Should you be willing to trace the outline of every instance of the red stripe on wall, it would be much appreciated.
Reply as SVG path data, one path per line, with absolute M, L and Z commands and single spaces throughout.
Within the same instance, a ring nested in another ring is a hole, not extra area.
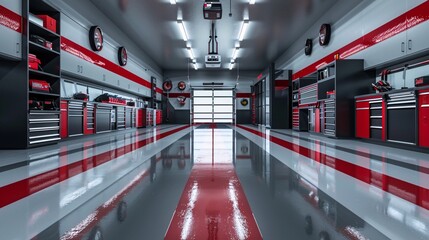
M 92 51 L 70 40 L 65 37 L 61 37 L 61 48 L 62 50 L 82 59 L 93 64 L 103 68 L 139 84 L 150 89 L 151 89 L 151 84 L 149 80 L 144 79 L 129 71 L 115 63 L 114 63 Z M 162 93 L 162 89 L 157 88 L 155 92 Z
M 0 24 L 17 32 L 22 33 L 22 17 L 18 14 L 12 11 L 1 5 L 0 6 Z
M 176 98 L 180 96 L 183 96 L 187 98 L 190 98 L 190 93 L 168 93 L 168 95 L 169 98 Z M 166 97 L 167 95 L 166 93 L 165 93 L 164 94 Z
M 128 153 L 136 150 L 154 142 L 169 136 L 190 127 L 187 125 L 162 133 L 156 135 L 156 136 L 147 138 L 116 149 L 101 153 L 85 159 L 39 174 L 2 187 L 0 187 L 0 208 L 4 207 L 31 195 L 84 172 L 91 169 L 118 158 Z
M 349 162 L 325 154 L 284 140 L 247 127 L 238 125 L 236 126 L 260 137 L 267 139 L 271 142 L 290 150 L 319 163 L 330 167 L 349 176 L 383 190 L 412 203 L 429 210 L 429 189 L 395 178 Z M 372 180 L 375 175 L 379 175 L 383 181 L 382 185 Z
M 287 80 L 276 80 L 274 81 L 275 83 L 275 87 L 288 87 L 289 85 L 289 81 Z
M 236 93 L 236 98 L 251 98 L 251 93 Z
M 389 22 L 370 32 L 358 39 L 335 51 L 301 70 L 297 71 L 293 76 L 293 80 L 304 77 L 316 71 L 316 70 L 333 61 L 336 54 L 339 54 L 341 60 L 349 57 L 368 48 L 384 41 L 415 26 L 428 20 L 429 20 L 429 16 L 428 12 L 429 6 L 429 0 L 397 17 Z

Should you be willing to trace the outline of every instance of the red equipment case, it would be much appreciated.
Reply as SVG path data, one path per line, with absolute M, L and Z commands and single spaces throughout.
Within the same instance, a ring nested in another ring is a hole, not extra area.
M 57 31 L 56 27 L 57 23 L 56 25 L 56 20 L 51 17 L 47 15 L 37 15 L 39 18 L 43 20 L 43 23 L 44 27 L 56 33 Z
M 31 79 L 29 81 L 30 86 L 30 90 L 35 91 L 46 92 L 50 92 L 50 88 L 51 88 L 49 83 L 45 81 L 41 80 Z
M 33 54 L 29 54 L 29 68 L 35 70 L 39 70 L 39 66 L 41 63 L 41 62 L 37 57 L 37 56 Z

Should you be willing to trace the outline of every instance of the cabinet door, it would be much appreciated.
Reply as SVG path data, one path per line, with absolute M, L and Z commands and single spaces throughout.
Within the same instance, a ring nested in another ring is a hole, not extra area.
M 428 35 L 429 37 L 429 21 L 424 21 L 426 22 L 420 23 L 420 24 L 409 29 L 408 28 L 407 35 L 407 54 L 412 54 L 422 52 L 429 49 L 429 42 L 427 38 Z
M 60 128 L 60 134 L 61 138 L 67 138 L 68 136 L 68 102 L 66 101 L 61 101 L 61 110 L 60 119 L 61 123 Z
M 404 31 L 395 35 L 393 31 L 401 28 L 401 24 L 406 23 L 406 15 L 402 16 L 406 11 L 407 7 L 406 1 L 402 0 L 392 0 L 390 1 L 374 1 L 367 7 L 365 16 L 369 16 L 370 20 L 364 21 L 364 32 L 365 36 L 364 40 L 364 44 L 367 48 L 360 54 L 363 59 L 365 59 L 365 68 L 371 68 L 379 65 L 388 63 L 401 58 L 405 56 L 406 48 L 406 32 Z M 399 15 L 401 18 L 393 22 L 396 26 L 391 23 L 393 19 L 396 19 Z M 379 29 L 375 32 L 373 31 Z
M 419 145 L 423 147 L 429 147 L 429 96 L 429 92 L 423 92 L 425 93 L 420 93 L 419 100 Z
M 80 75 L 81 70 L 81 66 L 79 63 L 80 59 L 77 57 L 72 55 L 72 54 L 62 51 L 61 54 L 61 70 L 64 72 L 66 72 L 73 75 Z
M 1 55 L 18 60 L 22 59 L 21 43 L 22 45 L 22 35 L 21 31 L 22 27 L 22 17 L 21 19 L 22 11 L 22 1 L 0 0 L 0 17 L 6 21 L 0 22 L 1 41 L 0 48 L 0 55 Z
M 362 138 L 366 139 L 370 138 L 370 115 L 369 102 L 357 102 L 356 105 L 356 131 L 355 136 L 358 138 Z
M 409 28 L 407 31 L 407 54 L 412 54 L 421 52 L 425 50 L 429 49 L 429 43 L 427 40 L 427 36 L 429 36 L 429 25 L 428 16 L 427 12 L 429 7 L 429 2 L 422 0 L 407 0 L 407 6 L 408 10 L 407 19 L 407 23 Z M 413 26 L 417 23 L 418 25 Z M 420 23 L 418 22 L 423 21 Z
M 14 59 L 19 60 L 22 58 L 21 51 L 21 44 L 22 34 L 2 25 L 0 25 L 1 38 L 2 38 L 0 46 L 0 55 Z

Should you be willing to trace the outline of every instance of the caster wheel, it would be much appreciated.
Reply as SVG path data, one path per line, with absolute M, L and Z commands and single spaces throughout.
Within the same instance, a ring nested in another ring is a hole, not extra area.
M 92 240 L 103 240 L 103 235 L 100 227 L 98 226 L 96 226 L 91 232 L 89 239 Z
M 123 201 L 121 201 L 118 206 L 117 213 L 117 218 L 119 222 L 121 222 L 125 221 L 125 220 L 127 216 L 127 203 Z

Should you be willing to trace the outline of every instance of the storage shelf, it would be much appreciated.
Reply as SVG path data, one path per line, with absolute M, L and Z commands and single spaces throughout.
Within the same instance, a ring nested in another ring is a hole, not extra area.
M 41 77 L 39 78 L 44 78 L 44 80 L 59 80 L 60 78 L 60 76 L 45 72 L 31 69 L 29 69 L 30 77 L 31 80 L 32 76 L 37 77 L 35 78 Z
M 334 75 L 335 76 L 331 76 L 327 78 L 322 79 L 318 81 L 319 84 L 332 80 L 334 80 L 336 76 Z
M 30 21 L 29 20 L 29 25 L 30 31 L 29 29 L 30 34 L 33 34 L 41 36 L 47 40 L 51 40 L 56 38 L 60 39 L 60 35 L 48 29 L 38 25 Z M 45 38 L 50 38 L 48 39 Z
M 33 91 L 29 91 L 30 96 L 31 94 L 36 95 L 40 95 L 54 97 L 60 97 L 60 94 L 48 93 Z
M 51 57 L 59 56 L 60 54 L 59 52 L 52 50 L 51 50 L 33 42 L 29 41 L 29 52 L 33 54 L 40 55 L 48 55 Z

